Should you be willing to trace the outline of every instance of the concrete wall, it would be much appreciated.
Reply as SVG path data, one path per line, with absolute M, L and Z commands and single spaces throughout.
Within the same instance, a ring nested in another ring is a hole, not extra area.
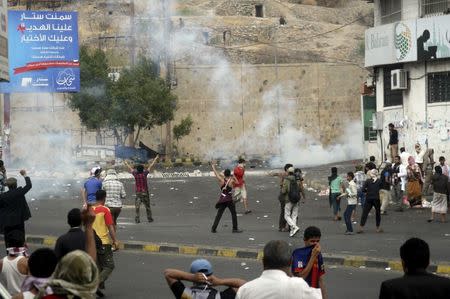
M 414 144 L 417 142 L 424 144 L 426 140 L 429 147 L 434 148 L 436 155 L 448 155 L 450 152 L 450 102 L 436 103 L 427 104 L 427 80 L 425 75 L 425 67 L 424 63 L 410 63 L 403 66 L 409 73 L 409 78 L 420 78 L 415 80 L 409 80 L 409 89 L 403 92 L 403 106 L 383 107 L 383 81 L 381 70 L 377 82 L 377 111 L 382 111 L 384 115 L 383 120 L 384 126 L 383 137 L 385 146 L 388 139 L 387 125 L 392 122 L 398 127 L 400 142 L 399 146 L 405 146 L 408 152 L 414 151 Z M 426 72 L 429 73 L 435 72 L 450 71 L 450 60 L 440 60 L 428 63 Z M 380 143 L 369 145 L 369 153 L 380 157 Z
M 179 98 L 179 103 L 174 124 L 190 114 L 194 121 L 191 134 L 179 142 L 180 155 L 192 154 L 202 158 L 213 156 L 230 156 L 244 153 L 250 156 L 270 156 L 277 155 L 279 148 L 278 121 L 279 119 L 281 135 L 289 129 L 300 131 L 306 135 L 305 145 L 316 144 L 332 145 L 337 143 L 349 122 L 360 120 L 360 106 L 359 85 L 367 74 L 364 70 L 352 65 L 323 64 L 298 64 L 278 65 L 278 82 L 275 65 L 176 66 L 176 75 L 178 82 L 175 92 Z M 80 156 L 80 145 L 87 146 L 96 144 L 96 132 L 87 132 L 81 127 L 77 113 L 68 108 L 64 94 L 14 94 L 11 99 L 11 150 L 14 161 L 30 159 L 36 164 L 48 164 L 56 166 L 74 156 Z M 143 132 L 140 139 L 149 146 L 156 149 L 165 142 L 166 134 L 165 127 L 157 127 L 150 131 Z M 110 132 L 102 132 L 103 137 L 101 141 L 104 145 L 114 145 L 114 138 Z

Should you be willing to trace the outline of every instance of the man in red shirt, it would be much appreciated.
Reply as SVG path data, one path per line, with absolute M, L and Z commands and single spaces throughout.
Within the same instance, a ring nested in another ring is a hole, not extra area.
M 102 246 L 97 252 L 98 265 L 100 270 L 99 279 L 100 282 L 99 289 L 104 289 L 104 283 L 110 275 L 115 267 L 113 256 L 113 245 L 116 250 L 118 248 L 118 244 L 114 227 L 114 221 L 111 213 L 108 207 L 104 206 L 106 197 L 106 193 L 103 189 L 96 192 L 96 202 L 92 209 L 95 214 L 95 219 L 93 225 L 93 227 L 96 233 L 101 240 Z M 102 294 L 99 290 L 97 295 L 101 296 Z
M 234 168 L 233 173 L 234 176 L 236 180 L 236 182 L 234 185 L 234 194 L 235 198 L 241 198 L 242 201 L 244 205 L 245 213 L 246 214 L 252 213 L 251 212 L 251 210 L 249 210 L 247 198 L 247 194 L 245 182 L 244 178 L 245 172 L 245 159 L 241 158 L 238 161 L 238 165 Z
M 136 196 L 135 203 L 135 208 L 136 212 L 135 221 L 136 223 L 140 223 L 140 206 L 142 202 L 146 209 L 147 216 L 148 222 L 153 222 L 152 213 L 150 206 L 150 199 L 148 189 L 147 177 L 151 169 L 159 158 L 158 154 L 149 165 L 148 169 L 144 170 L 144 166 L 140 164 L 135 169 L 131 166 L 125 161 L 125 165 L 129 168 L 129 170 L 135 179 Z

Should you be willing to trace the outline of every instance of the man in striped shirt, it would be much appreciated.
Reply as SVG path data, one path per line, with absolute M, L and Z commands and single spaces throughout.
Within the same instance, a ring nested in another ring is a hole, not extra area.
M 114 226 L 116 229 L 117 223 L 117 219 L 121 211 L 122 207 L 122 199 L 124 199 L 126 195 L 124 184 L 118 180 L 117 174 L 114 169 L 107 169 L 106 176 L 103 182 L 102 188 L 106 191 L 106 198 L 105 205 L 109 208 L 114 220 Z
M 135 179 L 136 196 L 135 203 L 136 214 L 135 219 L 135 223 L 140 223 L 140 206 L 142 202 L 146 209 L 147 214 L 147 218 L 149 222 L 153 222 L 152 214 L 150 206 L 150 201 L 148 189 L 147 177 L 151 169 L 154 165 L 159 157 L 158 154 L 149 165 L 149 167 L 145 170 L 142 164 L 137 165 L 136 169 L 135 169 L 125 161 L 125 165 L 129 168 L 129 170 Z

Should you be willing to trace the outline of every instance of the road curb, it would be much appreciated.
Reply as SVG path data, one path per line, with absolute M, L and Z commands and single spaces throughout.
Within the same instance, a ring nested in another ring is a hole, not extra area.
M 217 247 L 200 245 L 188 245 L 164 243 L 156 243 L 136 241 L 127 241 L 120 244 L 120 250 L 140 251 L 152 253 L 162 253 L 186 255 L 199 256 L 209 256 L 242 259 L 262 260 L 263 252 L 259 250 L 253 250 L 238 248 Z M 402 266 L 400 260 L 391 260 L 372 258 L 364 256 L 354 256 L 342 255 L 324 254 L 324 263 L 330 266 L 345 266 L 359 268 L 373 268 L 397 271 L 402 271 Z M 26 240 L 28 244 L 50 246 L 54 246 L 57 238 L 53 236 L 27 236 Z M 431 264 L 428 269 L 434 273 L 450 275 L 450 264 L 442 263 Z

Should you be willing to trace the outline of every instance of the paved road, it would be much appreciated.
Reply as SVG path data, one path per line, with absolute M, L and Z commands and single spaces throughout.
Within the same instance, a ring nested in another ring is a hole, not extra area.
M 116 268 L 107 284 L 107 298 L 153 298 L 164 299 L 174 298 L 168 287 L 162 274 L 165 268 L 176 268 L 188 271 L 192 257 L 126 252 L 120 252 L 115 255 L 116 259 Z M 378 298 L 379 286 L 383 280 L 402 276 L 399 272 L 380 270 L 359 269 L 342 267 L 326 268 L 326 284 L 330 294 L 329 298 L 338 299 L 354 298 L 369 299 Z M 248 280 L 258 277 L 262 270 L 261 262 L 245 260 L 230 260 L 222 258 L 210 258 L 214 268 L 215 275 L 222 277 L 239 277 Z
M 184 244 L 188 244 L 255 249 L 262 249 L 265 243 L 272 239 L 285 239 L 295 246 L 302 246 L 301 232 L 294 238 L 289 238 L 287 234 L 278 232 L 279 205 L 277 200 L 278 182 L 276 178 L 264 176 L 249 176 L 247 179 L 250 204 L 253 214 L 238 216 L 239 226 L 245 230 L 242 234 L 231 234 L 231 221 L 229 213 L 225 212 L 216 235 L 209 232 L 216 211 L 214 205 L 218 197 L 218 187 L 215 180 L 211 177 L 171 179 L 154 179 L 150 180 L 152 205 L 155 222 L 150 224 L 145 222 L 134 224 L 134 216 L 131 181 L 127 181 L 128 197 L 126 203 L 130 207 L 124 209 L 119 219 L 118 239 Z M 450 262 L 450 253 L 448 249 L 450 242 L 450 223 L 444 224 L 435 223 L 429 224 L 425 221 L 429 216 L 429 209 L 410 210 L 403 213 L 397 213 L 389 211 L 389 215 L 383 216 L 382 223 L 385 233 L 375 234 L 374 216 L 370 216 L 366 227 L 368 231 L 363 235 L 344 236 L 345 227 L 344 222 L 332 222 L 331 211 L 328 206 L 328 199 L 310 191 L 307 196 L 307 202 L 301 205 L 300 222 L 301 230 L 310 225 L 315 225 L 321 228 L 323 234 L 322 245 L 326 253 L 398 259 L 398 249 L 404 240 L 413 236 L 421 237 L 430 243 L 433 262 Z M 66 219 L 67 210 L 79 206 L 79 198 L 80 182 L 72 181 L 52 184 L 47 181 L 34 180 L 34 192 L 38 189 L 48 192 L 29 202 L 33 216 L 27 223 L 27 233 L 58 236 L 67 230 Z M 243 207 L 239 204 L 237 213 L 242 213 Z M 362 210 L 358 209 L 359 216 Z M 35 195 L 30 194 L 29 199 Z

